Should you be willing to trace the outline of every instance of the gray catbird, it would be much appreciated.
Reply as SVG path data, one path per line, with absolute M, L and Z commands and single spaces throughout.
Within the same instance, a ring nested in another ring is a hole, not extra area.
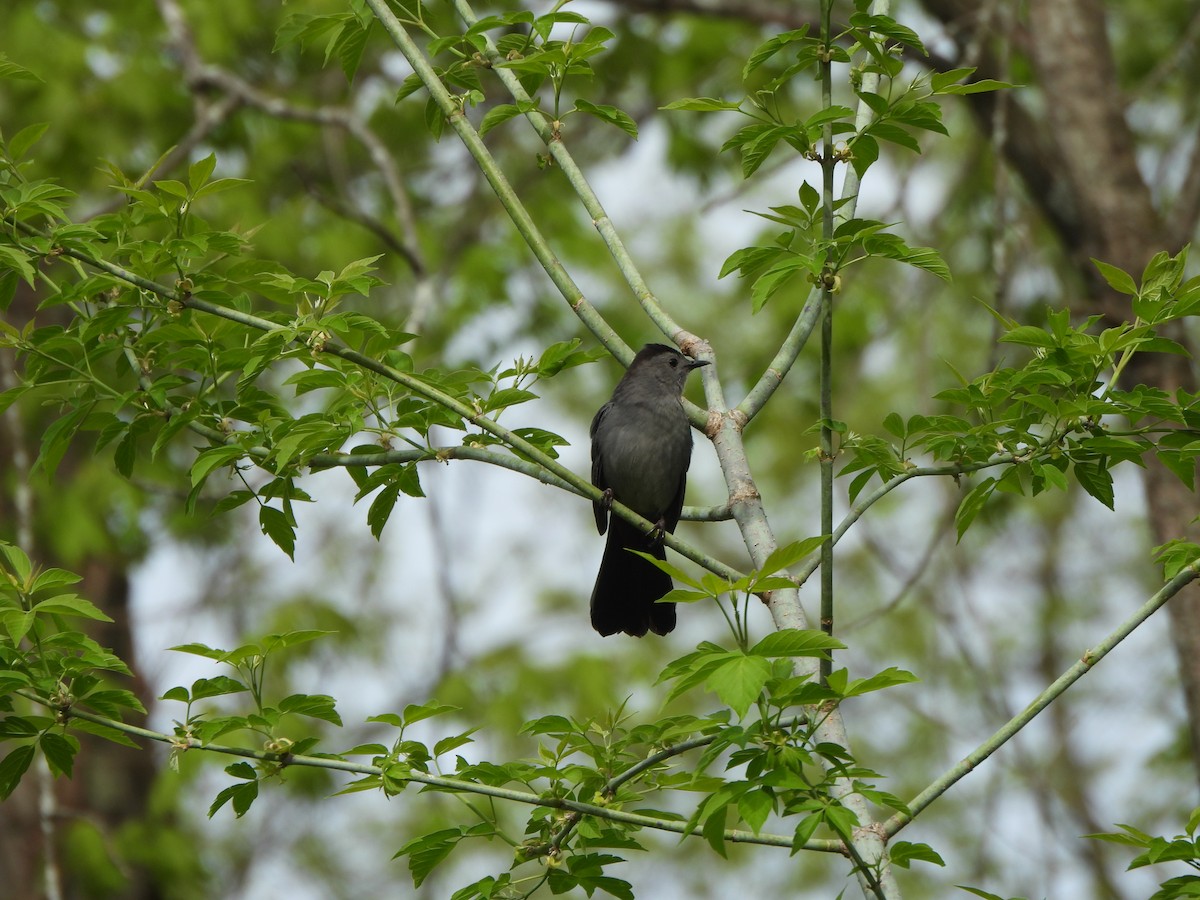
M 604 636 L 618 632 L 640 637 L 649 630 L 661 635 L 673 630 L 677 621 L 674 603 L 655 603 L 673 588 L 670 576 L 628 550 L 637 550 L 665 560 L 662 532 L 674 532 L 682 509 L 692 446 L 691 430 L 682 405 L 682 391 L 689 372 L 707 362 L 691 360 L 672 347 L 649 343 L 638 353 L 613 392 L 611 399 L 601 407 L 591 424 L 592 483 L 606 493 L 605 501 L 593 503 L 598 532 L 609 533 L 590 604 L 592 627 Z M 609 511 L 613 498 L 658 525 L 658 534 L 648 535 Z

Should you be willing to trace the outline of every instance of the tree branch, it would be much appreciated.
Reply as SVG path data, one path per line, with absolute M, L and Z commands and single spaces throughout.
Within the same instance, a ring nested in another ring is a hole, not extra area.
M 402 775 L 388 767 L 353 762 L 334 757 L 298 755 L 207 743 L 192 737 L 163 733 L 132 725 L 73 706 L 56 706 L 38 695 L 20 690 L 15 693 L 52 710 L 65 723 L 77 719 L 109 728 L 127 735 L 166 744 L 180 751 L 196 750 L 251 759 L 284 767 L 297 766 L 341 771 L 364 776 L 387 777 L 393 780 L 427 785 L 459 793 L 471 793 L 523 804 L 570 811 L 596 818 L 679 834 L 689 834 L 686 822 L 663 819 L 561 798 L 414 771 L 406 769 Z M 744 843 L 793 849 L 794 836 L 726 829 L 722 838 L 731 843 Z M 844 854 L 842 843 L 836 840 L 809 840 L 801 849 L 824 853 Z M 691 831 L 691 836 L 700 837 L 699 831 Z
M 387 365 L 371 357 L 329 341 L 321 348 L 320 353 L 341 359 L 403 386 L 417 395 L 453 412 L 464 420 L 499 438 L 501 442 L 527 456 L 548 473 L 567 485 L 573 492 L 594 502 L 604 498 L 598 488 L 507 428 L 414 375 Z M 95 258 L 71 247 L 60 247 L 62 255 L 96 268 L 167 301 L 264 332 L 283 331 L 284 326 L 246 312 L 218 305 L 186 293 L 174 290 L 106 260 Z M 668 533 L 663 538 L 664 543 L 685 557 L 724 579 L 735 581 L 744 577 L 743 573 L 706 554 Z M 657 531 L 657 526 L 621 503 L 613 501 L 610 509 L 648 534 Z M 24 233 L 49 241 L 53 238 L 29 224 L 6 216 L 2 219 Z M 222 434 L 221 443 L 232 443 L 231 436 Z M 300 343 L 300 338 L 292 338 L 292 343 Z
M 1177 593 L 1200 576 L 1200 560 L 1196 560 L 1182 569 L 1096 646 L 1084 652 L 1080 659 L 1044 690 L 1018 715 L 1013 718 L 963 759 L 933 782 L 907 804 L 909 812 L 893 814 L 883 825 L 888 837 L 893 837 L 934 801 L 1023 729 L 1044 709 L 1087 673 L 1102 659 Z

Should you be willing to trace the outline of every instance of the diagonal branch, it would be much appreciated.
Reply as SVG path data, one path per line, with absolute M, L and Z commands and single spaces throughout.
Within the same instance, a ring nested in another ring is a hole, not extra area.
M 617 264 L 628 285 L 648 316 L 661 331 L 678 345 L 686 349 L 695 343 L 695 337 L 684 331 L 663 308 L 644 280 L 603 206 L 548 116 L 539 109 L 532 108 L 524 115 L 543 142 L 571 185 Z M 489 36 L 484 34 L 486 56 L 495 73 L 519 105 L 533 105 L 533 99 L 521 84 L 516 72 L 504 66 L 504 60 Z M 466 0 L 454 0 L 455 9 L 468 27 L 479 21 Z M 693 422 L 698 424 L 704 419 L 700 410 L 690 410 Z M 627 365 L 632 355 L 627 351 L 619 359 Z
M 561 263 L 479 135 L 465 115 L 461 106 L 451 94 L 398 19 L 384 0 L 365 0 L 381 25 L 412 67 L 455 132 L 482 172 L 518 231 L 561 294 L 584 325 L 617 359 L 630 360 L 633 354 L 585 296 Z
M 503 443 L 529 458 L 546 472 L 570 486 L 574 493 L 594 501 L 604 499 L 599 489 L 523 438 L 467 404 L 445 393 L 417 376 L 387 365 L 371 357 L 330 341 L 321 346 L 320 353 L 344 360 L 402 386 L 423 398 L 453 412 L 464 420 L 499 438 Z M 96 258 L 70 247 L 60 247 L 61 254 L 107 273 L 166 301 L 264 332 L 287 330 L 284 326 L 249 313 L 215 304 L 180 290 L 174 290 L 104 259 Z M 706 554 L 668 533 L 663 539 L 665 544 L 699 565 L 725 579 L 735 581 L 743 577 L 743 573 Z M 657 526 L 619 502 L 612 502 L 611 509 L 646 533 L 656 532 Z M 51 237 L 28 223 L 6 217 L 2 220 L 28 235 L 51 241 Z M 300 337 L 292 337 L 292 344 L 300 341 Z
M 1180 571 L 1096 646 L 1085 651 L 1079 660 L 1043 691 L 1018 715 L 1012 719 L 958 763 L 934 781 L 909 802 L 907 812 L 894 814 L 884 824 L 886 835 L 892 837 L 907 825 L 928 806 L 1029 724 L 1035 717 L 1068 689 L 1177 593 L 1200 576 L 1200 560 L 1196 560 Z
M 17 690 L 20 696 L 53 710 L 61 722 L 77 719 L 99 725 L 130 736 L 167 744 L 178 750 L 199 750 L 275 764 L 281 767 L 296 766 L 341 771 L 364 776 L 388 777 L 395 781 L 412 782 L 459 793 L 471 793 L 522 804 L 564 810 L 601 819 L 683 835 L 702 836 L 698 831 L 688 831 L 686 822 L 659 818 L 567 799 L 516 790 L 406 769 L 400 774 L 388 767 L 353 762 L 335 757 L 292 754 L 207 743 L 196 738 L 160 732 L 132 725 L 70 705 L 57 706 L 35 694 Z M 744 843 L 793 849 L 795 836 L 727 829 L 722 832 L 723 840 L 733 843 Z M 845 852 L 840 840 L 817 840 L 807 841 L 801 849 L 838 854 Z

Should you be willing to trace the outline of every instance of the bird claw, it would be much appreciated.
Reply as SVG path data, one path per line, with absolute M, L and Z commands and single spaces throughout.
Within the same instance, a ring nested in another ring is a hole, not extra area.
M 614 499 L 614 493 L 612 488 L 606 488 L 603 492 L 600 501 L 602 509 L 606 512 L 610 510 Z
M 651 541 L 656 544 L 662 544 L 665 538 L 666 530 L 666 526 L 665 519 L 661 518 L 655 523 L 653 528 L 648 535 Z

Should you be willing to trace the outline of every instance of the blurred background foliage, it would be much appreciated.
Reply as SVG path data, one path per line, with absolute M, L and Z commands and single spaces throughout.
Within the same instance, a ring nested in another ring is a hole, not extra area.
M 421 470 L 427 500 L 405 499 L 377 544 L 342 472 L 311 474 L 294 565 L 262 536 L 249 513 L 185 516 L 187 446 L 124 481 L 107 453 L 74 447 L 53 481 L 26 476 L 49 413 L 31 403 L 10 410 L 1 439 L 0 538 L 31 543 L 36 559 L 85 573 L 84 591 L 118 620 L 100 639 L 132 662 L 153 724 L 164 728 L 179 711 L 151 699 L 212 667 L 163 649 L 192 639 L 227 647 L 250 635 L 308 627 L 337 633 L 280 659 L 271 690 L 333 693 L 347 727 L 325 735 L 338 748 L 375 738 L 364 717 L 432 697 L 462 707 L 461 725 L 479 728 L 471 759 L 531 755 L 519 723 L 550 711 L 598 719 L 622 703 L 651 716 L 661 701 L 652 680 L 665 661 L 724 631 L 714 610 L 692 606 L 667 641 L 601 641 L 586 628 L 585 601 L 601 549 L 587 504 L 504 472 L 460 462 Z M 248 178 L 250 185 L 204 199 L 203 218 L 252 235 L 253 253 L 307 277 L 377 253 L 383 282 L 360 308 L 420 337 L 405 347 L 417 365 L 474 365 L 486 370 L 585 332 L 554 292 L 453 135 L 430 139 L 421 92 L 394 103 L 408 66 L 376 29 L 350 85 L 319 42 L 272 47 L 287 16 L 342 10 L 335 0 L 146 3 L 21 0 L 0 5 L 0 51 L 40 80 L 0 80 L 0 129 L 47 123 L 30 177 L 52 177 L 78 194 L 72 213 L 80 221 L 121 204 L 109 169 L 136 180 L 167 153 L 160 176 L 179 177 L 189 163 L 215 152 L 218 176 Z M 890 776 L 882 787 L 907 798 L 994 730 L 1157 585 L 1144 483 L 1122 471 L 1115 514 L 1080 493 L 997 498 L 959 546 L 952 523 L 961 488 L 951 483 L 909 483 L 839 545 L 838 591 L 846 664 L 859 676 L 897 664 L 923 683 L 855 700 L 846 709 L 858 757 Z M 855 432 L 880 433 L 884 415 L 940 412 L 933 395 L 996 364 L 996 323 L 984 305 L 1037 325 L 1050 305 L 1086 314 L 1099 301 L 1070 235 L 1046 209 L 1078 198 L 1040 195 L 1004 150 L 1021 110 L 1044 138 L 1056 129 L 1030 23 L 1018 3 L 900 2 L 893 10 L 933 51 L 909 69 L 987 64 L 1020 87 L 991 106 L 945 103 L 950 138 L 926 137 L 919 157 L 890 147 L 865 181 L 858 213 L 899 225 L 911 244 L 938 247 L 954 272 L 953 284 L 884 260 L 853 268 L 837 298 L 835 411 Z M 639 141 L 586 115 L 567 118 L 562 137 L 588 173 L 656 293 L 675 318 L 714 344 L 725 389 L 736 400 L 767 364 L 804 297 L 781 294 L 753 317 L 744 283 L 716 277 L 727 253 L 773 234 L 745 210 L 792 202 L 816 166 L 779 152 L 749 184 L 721 145 L 740 121 L 659 109 L 685 96 L 741 97 L 741 63 L 768 34 L 816 19 L 816 4 L 730 0 L 639 0 L 571 4 L 616 34 L 575 95 L 622 108 L 639 124 Z M 1078 838 L 1120 821 L 1175 831 L 1196 801 L 1188 717 L 1163 615 L 911 828 L 950 863 L 904 875 L 910 896 L 946 895 L 950 884 L 974 883 L 1005 895 L 1139 897 L 1154 883 L 1143 873 L 1126 874 L 1123 851 Z M 162 751 L 96 747 L 83 755 L 74 781 L 58 784 L 58 859 L 71 897 L 404 896 L 412 889 L 394 851 L 415 834 L 470 818 L 457 799 L 409 792 L 388 802 L 373 793 L 328 798 L 342 783 L 328 772 L 288 770 L 286 789 L 267 791 L 245 820 L 203 814 L 226 779 L 218 761 L 187 753 L 174 773 Z M 1200 18 L 1191 0 L 1069 2 L 1107 26 L 1116 82 L 1146 189 L 1173 227 L 1153 237 L 1190 241 L 1196 224 L 1185 208 L 1200 105 Z M 651 330 L 557 169 L 542 164 L 538 139 L 516 119 L 488 134 L 487 142 L 568 269 L 630 345 L 661 338 Z M 833 896 L 846 875 L 837 860 L 734 847 L 725 862 L 698 842 L 654 838 L 624 874 L 644 897 L 723 897 L 752 884 L 762 895 Z M 816 532 L 815 353 L 806 353 L 748 437 L 752 461 L 776 531 L 787 541 Z M 611 362 L 563 372 L 508 423 L 543 425 L 570 438 L 563 461 L 586 471 L 586 424 L 620 372 Z M 36 784 L 30 783 L 3 808 L 0 860 L 19 897 L 40 895 Z M 417 893 L 436 898 L 510 861 L 509 847 L 465 852 Z M 685 526 L 686 536 L 737 566 L 746 560 L 732 525 Z M 699 442 L 689 502 L 711 506 L 724 500 L 712 453 Z M 8 314 L 13 322 L 52 320 L 22 288 Z M 445 3 L 425 10 L 439 34 L 461 30 Z M 485 72 L 485 100 L 470 118 L 509 98 Z M 816 85 L 795 82 L 796 110 L 817 108 Z M 1060 160 L 1043 159 L 1050 184 Z

